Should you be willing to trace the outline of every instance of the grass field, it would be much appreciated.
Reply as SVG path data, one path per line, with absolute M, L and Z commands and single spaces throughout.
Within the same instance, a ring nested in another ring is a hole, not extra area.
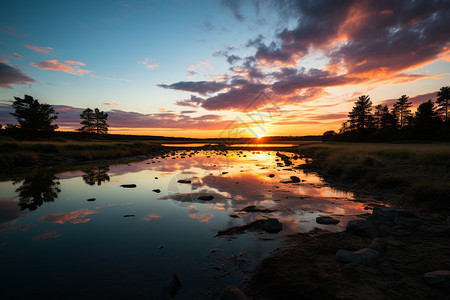
M 83 161 L 120 158 L 147 154 L 163 149 L 160 144 L 149 142 L 115 142 L 105 141 L 83 142 L 25 142 L 3 141 L 0 144 L 0 166 L 9 168 L 13 167 L 28 166 L 47 163 L 52 164 L 52 161 L 62 163 L 65 161 Z
M 437 202 L 447 207 L 450 203 L 450 143 L 422 144 L 388 144 L 352 143 L 310 143 L 304 145 L 300 145 L 297 151 L 304 156 L 313 159 L 305 168 L 314 169 L 327 179 L 344 183 L 354 187 L 362 188 L 369 191 L 373 190 L 384 191 L 385 195 L 411 202 Z

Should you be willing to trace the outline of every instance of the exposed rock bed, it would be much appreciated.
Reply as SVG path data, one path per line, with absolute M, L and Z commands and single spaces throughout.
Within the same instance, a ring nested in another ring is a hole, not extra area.
M 450 231 L 445 217 L 434 215 L 427 216 L 417 215 L 402 209 L 375 207 L 372 214 L 364 220 L 349 223 L 346 231 L 337 233 L 326 232 L 317 228 L 310 232 L 293 235 L 287 238 L 283 246 L 262 262 L 245 289 L 245 293 L 255 299 L 367 299 L 370 294 L 370 299 L 448 299 L 450 266 Z

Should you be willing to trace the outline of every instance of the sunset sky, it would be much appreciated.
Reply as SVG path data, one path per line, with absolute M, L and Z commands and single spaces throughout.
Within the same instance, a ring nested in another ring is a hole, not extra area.
M 275 0 L 259 1 L 218 0 L 126 1 L 14 1 L 2 2 L 0 13 L 0 124 L 13 123 L 14 119 L 9 115 L 11 103 L 15 96 L 31 95 L 42 103 L 52 104 L 59 113 L 58 124 L 61 130 L 73 130 L 80 127 L 79 113 L 84 109 L 97 107 L 109 113 L 110 133 L 119 133 L 195 137 L 216 137 L 236 134 L 243 136 L 322 134 L 326 130 L 338 130 L 358 96 L 368 94 L 374 104 L 391 103 L 405 93 L 416 105 L 435 96 L 440 87 L 450 85 L 450 1 L 373 0 L 361 1 L 330 0 L 306 1 Z

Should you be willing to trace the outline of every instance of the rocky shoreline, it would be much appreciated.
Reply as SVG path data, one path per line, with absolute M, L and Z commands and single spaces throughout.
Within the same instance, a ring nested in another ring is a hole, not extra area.
M 450 230 L 448 218 L 430 215 L 419 215 L 403 209 L 380 207 L 375 207 L 372 214 L 363 220 L 357 220 L 349 222 L 345 231 L 337 233 L 333 233 L 317 229 L 307 233 L 302 233 L 288 237 L 283 246 L 262 262 L 246 287 L 245 294 L 254 299 L 412 299 L 448 299 L 450 283 Z

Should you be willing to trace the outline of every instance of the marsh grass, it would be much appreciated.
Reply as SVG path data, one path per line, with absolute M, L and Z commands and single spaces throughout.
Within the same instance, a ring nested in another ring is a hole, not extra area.
M 30 166 L 42 162 L 49 162 L 54 158 L 58 157 L 60 162 L 63 158 L 81 160 L 112 159 L 147 154 L 162 148 L 159 144 L 148 142 L 120 142 L 122 143 L 104 141 L 84 142 L 69 142 L 65 141 L 30 142 L 0 141 L 0 166 L 7 167 Z
M 313 168 L 324 176 L 340 182 L 370 190 L 382 190 L 408 199 L 415 202 L 439 201 L 450 206 L 450 143 L 424 144 L 411 144 L 329 143 L 313 143 L 315 144 L 300 145 L 297 151 L 305 157 L 313 158 L 312 163 L 305 168 Z

